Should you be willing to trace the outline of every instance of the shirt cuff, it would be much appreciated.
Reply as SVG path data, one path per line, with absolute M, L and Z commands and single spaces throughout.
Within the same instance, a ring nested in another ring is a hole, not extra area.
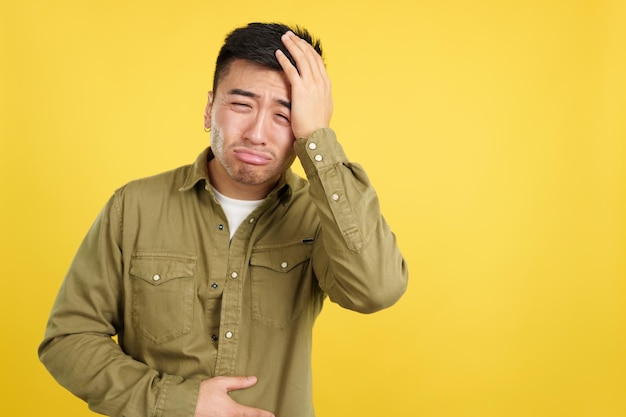
M 164 375 L 165 380 L 162 394 L 158 401 L 156 415 L 164 417 L 193 417 L 195 412 L 201 380 L 195 379 L 189 379 L 183 380 L 179 377 L 169 375 Z
M 328 167 L 341 163 L 347 162 L 347 158 L 342 147 L 337 140 L 335 132 L 329 128 L 322 128 L 313 132 L 309 138 L 303 138 L 297 139 L 295 149 L 307 176 L 314 175 Z

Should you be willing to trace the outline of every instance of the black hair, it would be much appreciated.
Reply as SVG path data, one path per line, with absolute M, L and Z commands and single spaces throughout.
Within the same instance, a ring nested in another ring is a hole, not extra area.
M 236 29 L 226 36 L 225 41 L 217 57 L 213 83 L 213 91 L 215 92 L 220 79 L 225 76 L 231 63 L 236 60 L 245 60 L 258 65 L 262 67 L 278 71 L 283 71 L 275 56 L 275 51 L 279 49 L 286 55 L 292 64 L 296 66 L 293 58 L 282 43 L 281 36 L 289 30 L 312 45 L 319 55 L 323 56 L 320 41 L 312 36 L 308 30 L 298 26 L 293 27 L 279 23 L 255 23 Z

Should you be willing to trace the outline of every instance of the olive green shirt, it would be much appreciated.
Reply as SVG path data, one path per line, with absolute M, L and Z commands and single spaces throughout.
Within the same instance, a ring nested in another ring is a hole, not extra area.
M 207 148 L 192 165 L 130 183 L 115 192 L 87 234 L 78 251 L 56 299 L 39 352 L 41 360 L 59 383 L 87 402 L 93 411 L 114 416 L 193 417 L 201 380 L 215 376 L 257 375 L 258 383 L 252 388 L 230 392 L 235 401 L 274 412 L 277 417 L 313 417 L 311 365 L 312 327 L 326 297 L 346 308 L 367 314 L 392 305 L 404 292 L 407 284 L 407 269 L 394 237 L 380 213 L 377 196 L 360 165 L 349 163 L 332 129 L 320 129 L 309 138 L 296 140 L 295 149 L 308 178 L 308 182 L 288 170 L 261 205 L 246 218 L 230 241 L 227 220 L 210 186 L 206 161 L 213 156 Z

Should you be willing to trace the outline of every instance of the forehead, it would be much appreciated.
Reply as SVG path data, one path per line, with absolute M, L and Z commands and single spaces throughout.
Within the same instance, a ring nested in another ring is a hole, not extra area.
M 290 95 L 289 83 L 284 72 L 267 68 L 245 60 L 234 60 L 229 64 L 227 69 L 218 80 L 216 90 L 224 94 L 233 89 L 244 89 L 259 94 L 266 92 L 272 92 L 276 94 L 282 93 L 287 99 Z

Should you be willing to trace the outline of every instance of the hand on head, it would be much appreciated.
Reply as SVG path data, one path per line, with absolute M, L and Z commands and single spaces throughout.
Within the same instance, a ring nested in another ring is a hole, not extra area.
M 297 68 L 293 66 L 285 54 L 281 50 L 276 50 L 276 56 L 291 85 L 291 121 L 292 129 L 296 138 L 307 138 L 317 129 L 329 127 L 333 109 L 333 103 L 331 91 L 331 84 L 322 58 L 311 45 L 291 32 L 287 32 L 282 37 L 282 41 L 296 63 Z

